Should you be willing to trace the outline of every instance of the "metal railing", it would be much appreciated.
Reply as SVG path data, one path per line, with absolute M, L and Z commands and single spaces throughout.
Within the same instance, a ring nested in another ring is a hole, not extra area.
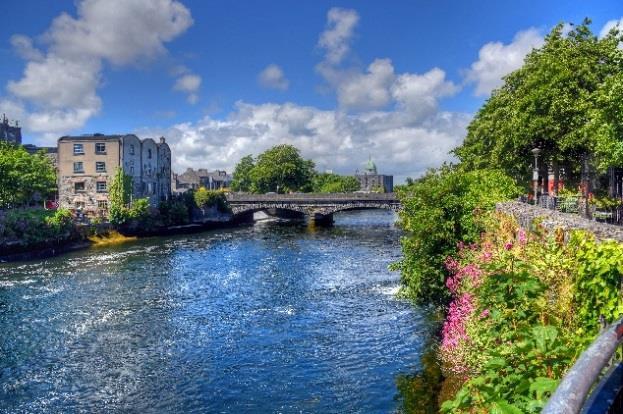
M 618 412 L 611 410 L 622 403 L 622 384 L 620 380 L 623 367 L 620 363 L 612 366 L 613 358 L 618 347 L 623 341 L 623 318 L 603 331 L 581 355 L 574 365 L 567 373 L 542 411 L 542 414 L 604 414 Z M 610 366 L 612 367 L 595 388 L 591 396 L 587 399 L 591 390 L 601 377 L 603 371 Z M 600 405 L 606 406 L 600 409 Z

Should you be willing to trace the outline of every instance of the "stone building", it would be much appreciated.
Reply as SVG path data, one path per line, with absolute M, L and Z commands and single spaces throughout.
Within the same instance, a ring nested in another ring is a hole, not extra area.
M 59 205 L 75 211 L 80 210 L 89 215 L 106 215 L 108 208 L 108 189 L 118 168 L 122 168 L 125 174 L 132 177 L 132 199 L 148 198 L 152 206 L 156 207 L 161 200 L 169 199 L 171 195 L 171 151 L 163 136 L 157 144 L 151 137 L 143 140 L 132 134 L 122 135 L 112 135 L 95 134 L 79 136 L 63 136 L 58 141 L 58 179 Z
M 7 141 L 18 145 L 22 143 L 21 128 L 16 120 L 14 127 L 10 125 L 7 117 L 3 113 L 2 119 L 0 122 L 0 140 Z
M 360 191 L 370 192 L 372 191 L 393 192 L 393 175 L 386 175 L 378 174 L 377 167 L 370 157 L 364 168 L 363 172 L 356 171 L 355 178 L 360 182 Z
M 227 188 L 229 188 L 232 180 L 232 177 L 223 170 L 218 170 L 210 172 L 206 169 L 201 169 L 195 170 L 189 167 L 183 174 L 173 174 L 172 181 L 172 186 L 173 192 L 182 193 L 191 189 L 195 190 L 201 187 L 212 190 Z

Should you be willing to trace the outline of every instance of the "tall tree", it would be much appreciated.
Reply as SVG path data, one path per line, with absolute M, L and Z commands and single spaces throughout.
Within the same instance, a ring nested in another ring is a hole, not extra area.
M 542 159 L 553 160 L 565 165 L 567 173 L 577 172 L 581 164 L 580 159 L 585 153 L 594 153 L 598 142 L 595 130 L 604 126 L 595 122 L 599 115 L 598 98 L 601 90 L 612 77 L 619 76 L 623 68 L 623 52 L 617 46 L 622 39 L 618 32 L 614 31 L 600 39 L 590 31 L 590 21 L 586 20 L 565 34 L 563 24 L 557 25 L 546 38 L 544 45 L 528 54 L 522 67 L 506 77 L 504 85 L 493 93 L 469 126 L 467 136 L 463 144 L 454 151 L 461 161 L 464 169 L 500 168 L 516 178 L 527 182 L 531 168 L 531 149 L 538 145 L 542 150 Z
M 35 154 L 30 154 L 23 148 L 0 140 L 0 208 L 8 208 L 27 204 L 43 199 L 55 190 L 56 182 L 56 173 L 51 161 L 42 151 Z
M 252 155 L 247 155 L 240 160 L 236 166 L 233 174 L 233 178 L 231 186 L 233 191 L 239 191 L 248 192 L 252 190 L 252 183 L 251 172 L 255 165 Z
M 310 160 L 306 160 L 301 157 L 298 149 L 293 146 L 284 144 L 278 145 L 266 151 L 258 156 L 256 165 L 251 170 L 250 175 L 252 182 L 253 190 L 260 193 L 271 192 L 276 192 L 283 193 L 291 191 L 311 191 L 311 180 L 314 174 L 314 163 Z

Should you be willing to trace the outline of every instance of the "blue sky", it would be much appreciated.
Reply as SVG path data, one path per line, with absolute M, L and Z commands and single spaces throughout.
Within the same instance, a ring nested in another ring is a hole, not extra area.
M 545 34 L 558 22 L 580 22 L 585 16 L 592 19 L 595 34 L 623 18 L 621 0 L 583 1 L 306 1 L 96 0 L 15 1 L 3 1 L 4 22 L 0 27 L 0 76 L 0 110 L 24 124 L 25 142 L 51 144 L 62 134 L 135 132 L 142 136 L 165 135 L 171 144 L 177 171 L 186 167 L 232 168 L 240 157 L 282 142 L 293 143 L 322 168 L 351 174 L 371 153 L 381 169 L 400 178 L 415 175 L 448 159 L 447 151 L 461 142 L 467 123 L 503 75 L 516 68 L 529 50 L 540 45 Z

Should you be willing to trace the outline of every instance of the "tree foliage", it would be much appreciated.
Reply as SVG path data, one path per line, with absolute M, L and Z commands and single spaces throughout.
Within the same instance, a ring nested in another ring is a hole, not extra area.
M 360 183 L 354 176 L 343 176 L 331 173 L 321 173 L 314 176 L 312 180 L 312 191 L 319 193 L 342 193 L 358 191 L 360 188 Z
M 398 193 L 403 208 L 400 214 L 400 223 L 407 233 L 402 242 L 403 259 L 394 266 L 401 270 L 402 278 L 408 294 L 420 303 L 445 305 L 449 298 L 445 283 L 447 275 L 443 267 L 445 258 L 455 250 L 458 243 L 470 243 L 477 240 L 482 230 L 482 224 L 479 219 L 482 212 L 494 209 L 496 202 L 517 196 L 520 190 L 512 179 L 500 171 L 490 170 L 479 170 L 467 172 L 449 166 L 445 166 L 438 170 L 430 171 L 411 185 L 402 188 Z
M 275 146 L 259 155 L 256 161 L 249 155 L 242 158 L 235 168 L 232 189 L 238 191 L 248 191 L 257 193 L 276 192 L 283 193 L 300 191 L 305 192 L 310 191 L 314 174 L 314 163 L 310 160 L 306 160 L 301 157 L 298 149 L 293 146 L 284 144 Z
M 197 191 L 194 192 L 194 200 L 197 207 L 201 208 L 205 208 L 216 207 L 218 211 L 223 212 L 229 211 L 227 201 L 225 195 L 223 191 L 215 190 L 208 190 L 204 187 L 200 187 Z
M 112 224 L 119 225 L 125 223 L 130 217 L 130 206 L 132 191 L 133 181 L 131 176 L 125 174 L 123 168 L 118 168 L 115 173 L 110 184 L 108 196 L 109 202 L 109 220 Z
M 620 85 L 623 68 L 623 51 L 617 47 L 622 38 L 618 32 L 614 31 L 600 39 L 590 31 L 590 21 L 586 20 L 565 34 L 563 24 L 556 26 L 546 38 L 544 45 L 528 54 L 522 67 L 506 77 L 504 85 L 493 93 L 468 127 L 467 137 L 462 145 L 454 151 L 466 169 L 492 168 L 501 169 L 508 174 L 525 182 L 529 176 L 532 156 L 530 150 L 538 145 L 543 151 L 542 157 L 559 161 L 570 174 L 579 168 L 581 154 L 592 152 L 603 159 L 597 162 L 602 166 L 612 162 L 611 149 L 613 142 L 618 142 L 622 149 L 620 130 L 621 122 L 620 102 L 622 90 Z M 618 154 L 623 155 L 623 149 Z
M 56 184 L 56 175 L 51 160 L 42 152 L 31 155 L 24 148 L 0 140 L 0 208 L 7 208 L 30 204 L 35 201 L 39 201 L 46 197 L 54 191 Z
M 252 188 L 252 183 L 251 172 L 255 166 L 254 161 L 252 155 L 247 155 L 240 160 L 236 166 L 233 174 L 233 178 L 231 186 L 233 191 L 251 192 Z

